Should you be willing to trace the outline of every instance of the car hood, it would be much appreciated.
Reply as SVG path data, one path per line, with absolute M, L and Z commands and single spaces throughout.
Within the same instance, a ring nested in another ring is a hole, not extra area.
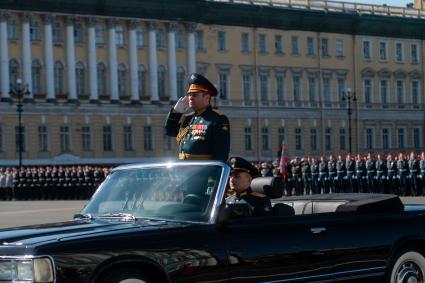
M 188 226 L 191 223 L 162 221 L 139 220 L 133 221 L 125 221 L 117 219 L 111 220 L 91 219 L 89 220 L 77 220 L 55 223 L 27 226 L 0 230 L 0 256 L 5 255 L 1 252 L 7 247 L 27 247 L 50 242 L 57 242 L 79 238 L 98 237 L 110 235 L 117 233 L 121 233 L 137 231 L 149 231 L 163 229 L 168 229 Z

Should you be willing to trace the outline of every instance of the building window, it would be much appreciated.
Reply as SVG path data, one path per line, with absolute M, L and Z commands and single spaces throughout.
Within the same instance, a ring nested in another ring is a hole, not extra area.
M 228 75 L 225 73 L 219 73 L 219 84 L 220 88 L 219 90 L 220 94 L 220 98 L 225 99 L 229 98 L 228 97 Z
M 142 97 L 146 97 L 147 95 L 147 89 L 146 82 L 147 84 L 146 75 L 146 68 L 142 64 L 138 66 L 138 73 L 139 91 L 139 96 Z
M 70 131 L 69 126 L 60 126 L 60 149 L 62 153 L 65 152 L 70 152 Z
M 161 66 L 158 67 L 158 93 L 159 97 L 165 97 L 166 95 L 166 91 L 165 87 L 166 81 L 166 72 L 165 67 L 161 65 Z
M 75 43 L 83 43 L 84 39 L 84 29 L 82 23 L 75 23 L 74 28 L 74 35 Z
M 371 103 L 372 97 L 372 81 L 369 79 L 365 79 L 363 83 L 364 91 L 365 103 Z M 381 91 L 382 93 L 382 88 Z
M 297 77 L 293 77 L 293 101 L 296 102 L 300 102 L 301 100 L 301 81 L 300 77 L 296 76 Z
M 417 80 L 413 80 L 411 83 L 411 89 L 412 103 L 414 104 L 418 104 L 419 102 L 419 81 Z
M 96 40 L 95 39 L 96 43 L 97 44 L 101 45 L 105 44 L 105 26 L 102 24 L 96 24 L 95 28 Z
M 103 127 L 103 150 L 106 151 L 112 151 L 112 128 L 110 125 L 106 125 L 104 126 Z
M 315 102 L 316 100 L 316 78 L 314 77 L 309 77 L 308 79 L 308 83 L 309 101 L 311 102 Z
M 139 26 L 139 27 L 136 28 L 136 43 L 137 47 L 144 47 L 144 28 Z
M 314 38 L 312 37 L 307 37 L 307 55 L 311 56 L 315 55 Z
M 371 45 L 370 41 L 363 41 L 363 58 L 367 60 L 371 59 Z
M 37 95 L 41 94 L 41 65 L 39 61 L 38 60 L 34 60 L 32 63 L 32 69 L 31 67 L 32 73 L 31 72 L 32 78 L 32 91 L 34 95 Z
M 179 28 L 176 32 L 175 38 L 175 42 L 176 48 L 181 49 L 185 48 L 184 47 L 184 34 L 182 30 L 180 29 Z
M 119 25 L 115 27 L 115 35 L 116 45 L 121 46 L 123 46 L 125 43 L 125 34 L 124 27 L 120 25 Z
M 119 64 L 118 67 L 118 88 L 119 96 L 122 97 L 126 96 L 127 94 L 127 70 L 125 65 L 123 64 Z
M 284 102 L 284 86 L 285 88 L 284 76 L 282 75 L 276 75 L 276 95 L 277 99 L 280 104 Z
M 102 63 L 98 63 L 97 68 L 97 78 L 98 90 L 98 94 L 102 96 L 106 95 L 106 68 L 104 64 Z
M 329 127 L 328 126 L 325 130 L 325 148 L 328 152 L 329 151 L 332 149 L 332 129 Z
M 382 80 L 380 81 L 381 99 L 381 103 L 385 104 L 388 103 L 388 81 L 386 80 Z
M 13 85 L 14 85 L 19 77 L 20 77 L 19 72 L 19 64 L 17 60 L 15 59 L 11 59 L 9 62 L 9 72 L 10 84 Z
M 266 52 L 267 54 L 267 46 L 266 35 L 264 34 L 259 34 L 259 44 L 258 49 L 259 47 L 259 53 L 265 54 Z
M 63 42 L 63 34 L 62 23 L 59 21 L 54 21 L 52 27 L 52 38 L 54 43 L 58 43 Z
M 63 65 L 60 61 L 56 61 L 54 65 L 54 81 L 55 93 L 56 95 L 65 93 L 64 92 L 64 69 Z
M 345 89 L 346 89 L 345 84 L 345 79 L 341 78 L 338 78 L 337 80 L 337 84 L 338 98 L 341 103 L 343 100 Z
M 3 152 L 4 151 L 3 138 L 3 128 L 4 127 L 0 126 L 0 152 Z
M 152 151 L 153 149 L 152 142 L 153 144 L 152 137 L 152 128 L 149 124 L 148 126 L 144 126 L 144 150 L 147 151 Z
M 23 124 L 21 127 L 21 139 L 22 151 L 25 152 L 26 150 L 26 144 L 25 131 L 25 127 Z M 15 142 L 16 152 L 19 152 L 19 126 L 16 126 L 15 129 Z
M 90 126 L 86 125 L 88 126 L 83 126 L 81 130 L 82 147 L 82 151 L 87 152 L 87 151 L 91 151 L 91 131 Z
M 340 128 L 340 150 L 344 150 L 348 149 L 346 147 L 346 129 L 344 128 Z
M 180 66 L 177 70 L 177 92 L 178 98 L 185 96 L 186 92 L 186 74 L 184 68 Z
M 330 78 L 326 77 L 324 78 L 323 79 L 323 86 L 324 102 L 326 103 L 330 103 L 331 101 L 331 89 Z
M 383 128 L 382 131 L 382 149 L 385 150 L 389 150 L 390 146 L 390 133 L 388 128 Z
M 159 49 L 161 49 L 165 48 L 165 34 L 163 29 L 162 28 L 158 28 L 156 32 L 156 42 L 157 46 L 155 46 Z
M 368 150 L 372 150 L 373 148 L 373 136 L 374 138 L 373 129 L 371 128 L 366 128 L 366 149 Z
M 48 150 L 48 131 L 46 126 L 44 125 L 38 127 L 38 132 L 39 148 L 39 152 L 47 152 Z
M 420 144 L 421 146 L 420 139 L 420 128 L 413 128 L 413 146 L 415 150 L 421 149 L 420 148 Z
M 397 103 L 401 104 L 404 103 L 404 81 L 400 80 L 397 80 L 396 83 L 396 89 Z
M 302 132 L 301 128 L 295 128 L 295 149 L 298 151 L 302 150 L 303 146 L 302 148 Z
M 164 132 L 163 137 L 165 138 L 163 138 L 165 142 L 165 150 L 170 151 L 174 149 L 175 139 L 167 135 L 165 130 L 164 128 Z
M 250 51 L 249 48 L 249 34 L 247 33 L 242 33 L 241 36 L 241 52 L 244 53 L 248 53 Z
M 268 76 L 265 74 L 260 74 L 260 93 L 261 101 L 263 104 L 267 104 L 268 102 Z
M 85 69 L 83 63 L 79 62 L 76 65 L 76 70 L 75 68 L 76 76 L 76 88 L 77 96 L 84 96 L 85 94 Z
M 315 128 L 311 128 L 310 131 L 310 146 L 311 150 L 316 151 L 318 147 L 317 146 L 317 129 Z
M 252 128 L 250 127 L 245 127 L 244 131 L 245 149 L 247 151 L 251 151 L 252 149 Z
M 419 63 L 419 58 L 418 45 L 416 44 L 411 44 L 410 52 L 411 56 L 411 63 L 414 63 L 415 64 Z
M 223 31 L 219 31 L 218 34 L 218 51 L 226 51 L 227 49 L 226 34 L 227 33 Z
M 39 41 L 41 40 L 40 31 L 40 25 L 39 21 L 35 20 L 32 20 L 30 23 L 30 40 L 33 41 Z
M 251 75 L 246 73 L 242 75 L 242 88 L 243 96 L 245 104 L 249 104 L 251 101 Z
M 8 40 L 17 40 L 18 38 L 18 24 L 16 19 L 14 18 L 10 18 L 12 19 L 8 19 L 7 24 L 7 36 Z
M 397 145 L 399 150 L 401 150 L 405 149 L 405 129 L 403 128 L 398 128 L 397 131 L 397 137 L 398 145 Z
M 291 51 L 292 55 L 298 55 L 300 54 L 299 45 L 299 40 L 298 36 L 291 36 Z
M 124 151 L 133 151 L 134 147 L 133 146 L 133 133 L 132 126 L 130 125 L 125 125 L 123 129 L 124 135 Z
M 395 57 L 396 62 L 402 62 L 403 60 L 403 44 L 401 42 L 397 42 L 395 48 L 396 49 L 395 52 L 395 56 L 396 58 Z
M 278 54 L 282 54 L 284 53 L 283 42 L 283 37 L 280 35 L 275 35 L 275 53 Z
M 281 144 L 285 142 L 285 128 L 283 127 L 279 127 L 278 130 L 278 143 Z
M 385 42 L 380 42 L 379 45 L 379 58 L 380 60 L 384 60 L 384 61 L 388 59 L 387 52 L 387 43 Z
M 262 150 L 265 151 L 270 150 L 269 139 L 269 129 L 267 127 L 263 127 L 261 130 L 262 144 Z
M 204 50 L 204 36 L 203 31 L 202 31 L 199 30 L 195 32 L 195 44 L 196 50 Z
M 339 57 L 344 57 L 344 41 L 341 39 L 337 39 L 336 42 L 336 56 Z
M 322 38 L 321 41 L 321 50 L 322 56 L 326 57 L 330 56 L 329 49 L 329 40 L 326 38 Z

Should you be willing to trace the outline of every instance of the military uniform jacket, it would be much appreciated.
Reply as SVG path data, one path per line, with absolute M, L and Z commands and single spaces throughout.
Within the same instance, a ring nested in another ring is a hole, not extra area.
M 272 208 L 270 198 L 263 194 L 255 192 L 252 192 L 251 188 L 248 188 L 245 192 L 226 198 L 226 204 L 239 203 L 245 203 L 249 206 L 252 216 L 267 216 L 272 215 Z
M 230 131 L 228 118 L 225 115 L 209 106 L 202 113 L 182 117 L 182 114 L 173 112 L 173 108 L 169 113 L 165 127 L 167 136 L 175 136 L 179 147 L 179 159 L 207 159 L 227 161 L 230 149 Z M 181 156 L 187 156 L 187 158 L 181 158 Z

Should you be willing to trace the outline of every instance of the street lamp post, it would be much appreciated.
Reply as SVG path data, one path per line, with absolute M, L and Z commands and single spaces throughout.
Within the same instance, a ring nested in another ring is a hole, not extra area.
M 355 93 L 356 92 L 353 92 L 351 88 L 347 88 L 345 92 L 343 94 L 343 100 L 347 100 L 348 104 L 347 105 L 348 123 L 349 147 L 349 153 L 352 154 L 352 135 L 351 118 L 352 114 L 351 101 L 353 101 L 355 103 L 357 100 Z
M 21 79 L 19 78 L 18 77 L 15 84 L 10 91 L 10 94 L 16 97 L 17 99 L 18 124 L 18 135 L 17 139 L 19 159 L 19 168 L 23 167 L 22 166 L 23 141 L 22 121 L 23 103 L 23 96 L 25 95 L 29 95 L 30 93 L 27 85 L 24 85 Z

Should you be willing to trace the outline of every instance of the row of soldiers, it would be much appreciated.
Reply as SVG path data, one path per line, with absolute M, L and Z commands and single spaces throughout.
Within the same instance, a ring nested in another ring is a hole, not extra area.
M 263 163 L 259 166 L 263 176 L 277 175 L 282 174 L 285 181 L 285 195 L 292 195 L 313 194 L 328 193 L 384 193 L 395 194 L 403 196 L 414 196 L 425 195 L 425 153 L 416 154 L 414 151 L 408 155 L 401 153 L 394 155 L 390 153 L 386 155 L 380 154 L 375 154 L 359 155 L 353 156 L 349 154 L 345 156 L 340 155 L 335 158 L 332 154 L 327 159 L 324 155 L 319 158 L 311 157 L 302 158 L 296 157 L 292 160 L 286 163 L 282 171 L 275 160 L 272 167 L 267 164 Z
M 89 199 L 96 189 L 109 173 L 112 167 L 104 166 L 76 165 L 74 166 L 36 166 L 17 168 L 0 168 L 0 200 L 38 200 L 61 199 Z

